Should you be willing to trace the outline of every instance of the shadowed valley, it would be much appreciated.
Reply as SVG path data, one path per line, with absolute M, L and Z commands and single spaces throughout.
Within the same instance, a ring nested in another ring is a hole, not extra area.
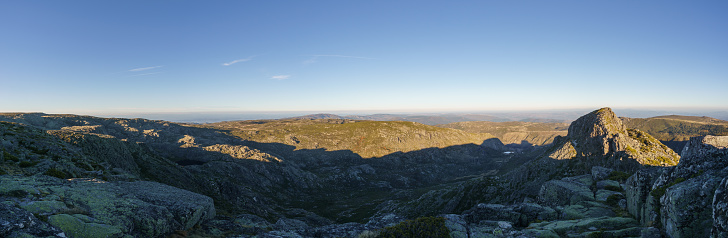
M 400 121 L 373 121 L 338 118 L 331 115 L 273 120 L 237 121 L 195 125 L 140 119 L 103 118 L 71 115 L 27 114 L 0 114 L 0 197 L 3 201 L 0 219 L 7 220 L 0 235 L 92 237 L 91 233 L 114 237 L 163 237 L 182 232 L 199 237 L 333 237 L 386 236 L 422 225 L 441 228 L 451 237 L 488 237 L 493 235 L 535 237 L 593 236 L 599 232 L 614 237 L 668 234 L 725 234 L 718 222 L 726 216 L 715 207 L 726 202 L 711 196 L 720 193 L 725 180 L 725 137 L 689 137 L 721 133 L 727 124 L 716 119 L 668 116 L 643 119 L 619 118 L 607 107 L 585 115 L 571 123 L 505 122 L 459 122 L 436 126 Z M 676 203 L 693 193 L 676 191 L 694 183 L 703 185 L 706 205 Z M 662 142 L 689 140 L 681 157 Z M 680 218 L 685 206 L 696 214 L 690 221 Z

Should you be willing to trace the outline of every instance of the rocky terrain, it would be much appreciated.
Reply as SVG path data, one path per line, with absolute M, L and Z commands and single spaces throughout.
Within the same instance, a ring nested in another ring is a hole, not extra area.
M 491 134 L 474 133 L 407 122 L 381 122 L 331 118 L 316 118 L 229 122 L 201 125 L 190 125 L 140 119 L 101 118 L 71 115 L 25 114 L 0 114 L 0 237 L 398 237 L 403 234 L 466 237 L 728 237 L 728 220 L 726 216 L 728 180 L 728 137 L 714 136 L 693 137 L 685 146 L 680 156 L 646 132 L 630 128 L 607 107 L 583 116 L 569 125 L 566 134 L 554 138 L 553 143 L 514 153 Z M 530 129 L 537 124 L 518 124 L 514 130 Z
M 312 226 L 320 226 L 349 221 L 367 221 L 381 202 L 395 194 L 401 199 L 417 195 L 416 189 L 434 185 L 472 174 L 495 173 L 502 162 L 495 160 L 503 153 L 475 144 L 490 135 L 478 135 L 407 122 L 380 122 L 346 123 L 302 120 L 298 122 L 284 121 L 274 126 L 280 128 L 281 123 L 294 123 L 312 131 L 294 131 L 303 143 L 326 136 L 327 127 L 332 126 L 331 133 L 339 147 L 301 148 L 283 143 L 242 140 L 235 135 L 241 131 L 235 128 L 223 129 L 219 124 L 205 127 L 139 119 L 101 118 L 69 115 L 22 114 L 2 114 L 0 120 L 2 153 L 0 171 L 5 176 L 38 177 L 51 180 L 84 178 L 101 181 L 99 185 L 117 192 L 116 182 L 131 182 L 150 181 L 169 185 L 182 191 L 187 190 L 213 199 L 217 216 L 213 221 L 221 221 L 223 225 L 237 220 L 238 215 L 250 214 L 260 220 L 274 223 L 282 218 Z M 13 204 L 31 203 L 37 200 L 61 202 L 70 207 L 71 201 L 55 198 L 63 196 L 50 192 L 51 197 L 25 195 L 7 201 Z M 379 148 L 390 143 L 397 149 L 407 151 L 393 151 L 385 156 L 364 158 L 353 151 L 366 152 L 368 148 Z M 186 230 L 188 226 L 173 226 L 150 233 L 139 233 L 127 227 L 117 227 L 121 233 L 144 237 L 148 234 L 167 234 L 176 230 Z M 101 225 L 115 225 L 109 220 L 92 212 L 100 208 L 84 204 L 89 217 Z M 38 220 L 66 213 L 62 209 L 37 213 Z M 55 191 L 48 183 L 37 184 L 29 183 L 7 192 L 13 194 L 22 188 L 35 186 Z M 273 225 L 247 230 L 224 228 L 229 231 L 255 233 L 260 229 L 267 229 Z M 361 145 L 361 135 L 370 136 L 367 143 Z M 15 228 L 9 228 L 4 234 L 11 234 Z M 422 142 L 432 137 L 432 143 Z M 336 128 L 341 125 L 354 127 Z M 322 139 L 322 145 L 330 146 Z

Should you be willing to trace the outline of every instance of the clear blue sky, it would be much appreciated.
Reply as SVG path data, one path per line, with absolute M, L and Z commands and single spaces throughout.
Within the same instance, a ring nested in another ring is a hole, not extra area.
M 88 114 L 130 112 L 403 110 L 415 111 L 622 107 L 641 108 L 728 108 L 728 1 L 3 1 L 0 5 L 0 111 L 33 111 Z

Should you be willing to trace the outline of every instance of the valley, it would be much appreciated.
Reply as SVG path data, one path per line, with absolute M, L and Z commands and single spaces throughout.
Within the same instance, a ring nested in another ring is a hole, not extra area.
M 687 231 L 665 225 L 683 222 L 667 216 L 674 213 L 670 203 L 655 207 L 657 196 L 644 197 L 645 185 L 634 185 L 636 176 L 647 176 L 660 188 L 686 181 L 710 181 L 711 193 L 725 176 L 722 159 L 687 168 L 684 161 L 704 160 L 706 155 L 725 159 L 723 139 L 696 139 L 708 135 L 724 135 L 728 122 L 710 118 L 669 116 L 649 118 L 619 118 L 608 107 L 589 113 L 570 123 L 550 122 L 499 122 L 475 121 L 430 125 L 407 121 L 377 121 L 345 118 L 334 115 L 317 115 L 275 120 L 232 121 L 204 124 L 186 124 L 163 121 L 33 113 L 0 113 L 0 196 L 6 207 L 0 218 L 14 221 L 3 226 L 2 236 L 15 235 L 89 237 L 84 231 L 93 229 L 113 237 L 164 237 L 181 232 L 198 237 L 357 237 L 364 234 L 381 235 L 407 219 L 441 217 L 453 237 L 486 237 L 498 233 L 513 237 L 586 236 L 595 232 L 588 227 L 556 226 L 556 221 L 588 223 L 613 236 L 649 234 L 676 234 Z M 682 157 L 660 142 L 680 142 L 688 145 Z M 663 216 L 645 218 L 640 209 L 664 209 Z M 101 190 L 96 200 L 77 194 Z M 706 223 L 718 216 L 700 215 L 695 218 Z M 722 232 L 710 222 L 707 233 Z M 27 219 L 6 213 L 31 215 Z M 706 207 L 694 207 L 695 211 L 705 211 Z

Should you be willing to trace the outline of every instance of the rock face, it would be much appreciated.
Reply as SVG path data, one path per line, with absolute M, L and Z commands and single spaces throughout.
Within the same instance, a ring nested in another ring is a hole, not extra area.
M 646 169 L 638 171 L 628 179 L 626 189 L 628 211 L 640 220 L 643 225 L 650 225 L 661 227 L 669 237 L 726 237 L 726 203 L 725 186 L 728 175 L 728 136 L 705 136 L 691 138 L 683 150 L 680 162 L 676 167 L 657 169 Z
M 4 204 L 14 204 L 48 221 L 46 222 L 28 220 L 33 224 L 48 224 L 57 227 L 70 237 L 120 237 L 125 234 L 144 237 L 156 237 L 170 233 L 176 230 L 186 230 L 216 216 L 212 198 L 154 182 L 139 181 L 135 182 L 109 182 L 92 179 L 63 180 L 48 176 L 13 176 L 5 175 L 0 177 L 0 193 L 5 200 Z M 34 231 L 25 231 L 22 226 L 14 226 L 8 232 L 21 232 L 31 234 L 45 234 L 57 232 L 52 228 L 42 229 L 42 232 Z
M 652 190 L 652 186 L 657 176 L 659 171 L 643 169 L 638 171 L 628 179 L 625 184 L 627 206 L 629 213 L 635 216 L 635 218 L 639 220 L 641 224 L 653 224 L 658 217 L 656 207 L 659 207 L 659 201 L 650 194 Z
M 720 183 L 720 179 L 714 176 L 707 174 L 706 174 L 678 183 L 666 189 L 665 194 L 660 198 L 661 210 L 661 222 L 667 234 L 674 238 L 683 237 L 705 237 L 709 236 L 713 225 L 712 212 L 711 208 L 716 186 Z
M 603 108 L 585 115 L 573 122 L 569 127 L 567 136 L 555 139 L 554 147 L 548 156 L 553 159 L 560 160 L 578 158 L 591 158 L 592 165 L 603 165 L 616 168 L 631 168 L 635 170 L 638 166 L 634 164 L 661 166 L 672 166 L 678 164 L 679 156 L 669 148 L 647 134 L 637 130 L 626 128 L 610 108 Z
M 712 207 L 713 207 L 712 216 L 713 226 L 710 234 L 714 237 L 728 237 L 728 178 L 724 178 L 719 185 L 716 190 L 713 198 Z

